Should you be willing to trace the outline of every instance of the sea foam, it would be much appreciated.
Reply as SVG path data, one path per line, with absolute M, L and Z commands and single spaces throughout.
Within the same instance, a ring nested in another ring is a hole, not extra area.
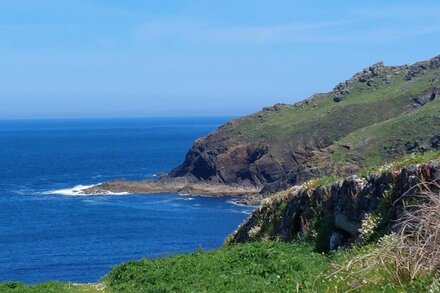
M 257 208 L 260 206 L 258 205 L 250 205 L 239 203 L 234 200 L 227 200 L 226 202 L 232 205 L 238 206 L 241 207 L 249 207 L 251 209 Z
M 83 191 L 96 186 L 100 184 L 96 184 L 92 185 L 77 185 L 72 188 L 60 189 L 54 190 L 50 190 L 42 193 L 42 194 L 53 195 L 77 196 L 81 196 L 102 195 L 126 195 L 130 193 L 126 192 L 121 192 L 115 193 L 117 192 L 104 191 L 98 192 L 100 193 L 89 194 L 83 193 L 85 192 Z

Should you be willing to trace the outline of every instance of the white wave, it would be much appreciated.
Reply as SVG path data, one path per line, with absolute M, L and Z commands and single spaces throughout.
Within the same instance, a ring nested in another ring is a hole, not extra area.
M 56 194 L 69 196 L 88 195 L 84 193 L 84 189 L 85 190 L 93 187 L 97 185 L 77 185 L 72 188 L 60 189 L 55 190 L 51 190 L 41 193 L 44 194 Z
M 102 191 L 98 193 L 94 193 L 93 195 L 128 195 L 132 193 L 127 192 L 114 192 L 106 191 Z
M 61 189 L 55 190 L 51 190 L 44 192 L 41 194 L 54 195 L 77 196 L 81 196 L 100 195 L 126 195 L 130 193 L 126 192 L 118 192 L 102 191 L 99 193 L 89 194 L 83 193 L 85 192 L 83 191 L 96 186 L 100 184 L 96 184 L 92 185 L 77 185 L 72 188 Z
M 177 200 L 187 201 L 191 201 L 195 199 L 192 197 L 184 197 Z
M 236 206 L 250 208 L 248 209 L 253 209 L 258 207 L 258 205 L 248 205 L 239 203 L 233 200 L 227 200 L 229 201 L 225 201 L 228 203 Z
M 244 214 L 249 215 L 252 213 L 252 210 L 239 210 L 229 209 L 228 211 L 232 213 Z

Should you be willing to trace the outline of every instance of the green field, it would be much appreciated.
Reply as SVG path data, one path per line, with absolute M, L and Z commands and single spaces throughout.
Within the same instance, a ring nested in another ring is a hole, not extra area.
M 145 259 L 126 263 L 116 267 L 100 282 L 96 284 L 76 284 L 49 282 L 32 286 L 16 283 L 4 283 L 0 285 L 0 292 L 344 292 L 357 286 L 359 282 L 368 281 L 359 292 L 406 292 L 424 292 L 433 286 L 434 279 L 430 276 L 415 280 L 412 284 L 399 284 L 391 282 L 379 271 L 356 275 L 347 280 L 344 274 L 333 274 L 337 268 L 345 265 L 353 258 L 367 253 L 372 250 L 373 246 L 352 249 L 347 251 L 328 254 L 315 253 L 310 245 L 302 243 L 284 243 L 267 242 L 234 245 L 209 252 L 197 252 L 189 254 L 184 254 L 153 260 Z

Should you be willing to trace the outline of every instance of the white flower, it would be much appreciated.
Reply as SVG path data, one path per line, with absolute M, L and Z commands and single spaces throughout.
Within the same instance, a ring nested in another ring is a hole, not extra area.
M 379 224 L 381 220 L 380 216 L 378 216 L 371 214 L 367 214 L 362 222 L 360 229 L 358 230 L 360 234 L 361 239 L 364 241 L 368 240 L 374 233 Z
M 261 231 L 261 227 L 259 226 L 255 226 L 251 228 L 248 232 L 249 237 L 254 238 L 255 238 L 260 231 Z

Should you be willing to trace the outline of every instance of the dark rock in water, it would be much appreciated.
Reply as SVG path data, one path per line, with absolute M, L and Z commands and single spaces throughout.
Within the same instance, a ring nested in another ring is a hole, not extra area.
M 233 187 L 228 185 L 207 183 L 193 182 L 186 181 L 186 179 L 182 177 L 177 178 L 163 177 L 158 180 L 131 181 L 123 180 L 115 180 L 96 185 L 92 187 L 83 190 L 78 194 L 91 195 L 106 195 L 114 193 L 123 193 L 125 192 L 133 194 L 147 194 L 170 193 L 190 194 L 195 196 L 199 195 L 208 196 L 241 196 L 243 201 L 254 202 L 260 197 L 259 190 L 253 188 L 239 187 L 241 186 Z

